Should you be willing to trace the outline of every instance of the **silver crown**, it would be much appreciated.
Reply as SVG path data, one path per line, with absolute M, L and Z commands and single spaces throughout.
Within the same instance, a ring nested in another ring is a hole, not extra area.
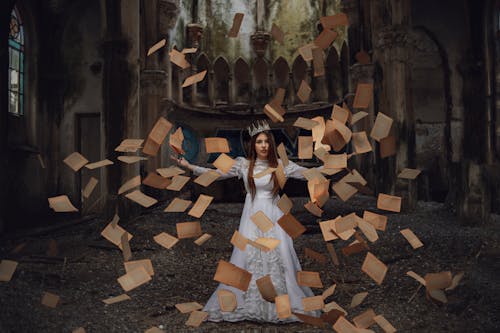
M 257 134 L 264 131 L 269 131 L 270 129 L 270 127 L 267 121 L 263 120 L 265 121 L 257 121 L 253 124 L 247 128 L 249 133 L 250 137 L 252 137 Z

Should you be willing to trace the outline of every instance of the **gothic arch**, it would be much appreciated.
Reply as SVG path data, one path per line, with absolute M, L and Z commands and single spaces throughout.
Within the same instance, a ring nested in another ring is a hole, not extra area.
M 307 63 L 303 60 L 302 56 L 298 55 L 300 56 L 297 56 L 293 63 L 292 68 L 293 85 L 295 93 L 299 88 L 302 80 L 308 81 L 307 75 L 308 69 Z M 302 103 L 294 93 L 294 97 L 293 104 L 300 104 Z
M 283 57 L 279 57 L 274 63 L 273 67 L 274 75 L 274 87 L 277 88 L 287 88 L 289 83 L 289 74 L 290 70 L 289 66 L 287 62 Z
M 248 64 L 242 58 L 238 58 L 234 65 L 234 74 L 235 96 L 235 104 L 242 103 L 247 104 L 250 102 L 251 92 L 251 79 L 250 68 Z
M 227 61 L 224 57 L 218 57 L 214 63 L 214 74 L 215 104 L 218 105 L 222 104 L 226 106 L 229 102 L 230 77 L 230 68 Z
M 326 70 L 328 90 L 328 102 L 335 103 L 342 99 L 343 88 L 342 81 L 342 70 L 339 61 L 339 57 L 335 48 L 331 47 L 328 53 L 326 60 Z
M 256 101 L 258 105 L 262 104 L 262 105 L 266 103 L 270 96 L 269 91 L 269 81 L 268 83 L 269 72 L 268 63 L 264 59 L 259 57 L 254 63 L 252 68 L 254 89 Z
M 203 105 L 210 105 L 209 94 L 209 83 L 210 77 L 209 73 L 211 68 L 209 58 L 205 53 L 201 53 L 196 60 L 196 68 L 198 72 L 205 70 L 207 70 L 207 74 L 205 79 L 197 84 L 197 103 Z

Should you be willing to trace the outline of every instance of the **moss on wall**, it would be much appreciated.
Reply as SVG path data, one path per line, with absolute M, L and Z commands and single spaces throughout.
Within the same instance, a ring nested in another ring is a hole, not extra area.
M 198 0 L 198 23 L 202 24 L 204 28 L 201 47 L 203 52 L 207 53 L 212 61 L 221 55 L 232 62 L 241 57 L 248 62 L 255 57 L 251 44 L 251 36 L 257 29 L 257 18 L 256 14 L 257 0 L 235 0 L 229 2 L 225 0 Z M 273 23 L 277 24 L 285 33 L 285 44 L 281 45 L 272 39 L 267 56 L 272 62 L 281 56 L 291 65 L 298 54 L 297 49 L 303 45 L 311 42 L 318 34 L 317 25 L 322 14 L 331 15 L 340 12 L 340 0 L 327 1 L 323 3 L 319 1 L 289 0 L 265 0 L 265 17 L 262 22 L 263 30 L 270 31 Z M 172 45 L 176 45 L 180 49 L 185 46 L 186 34 L 185 27 L 188 23 L 192 23 L 192 0 L 182 0 L 180 15 L 176 25 L 171 34 Z M 234 14 L 239 12 L 244 13 L 245 15 L 237 38 L 227 38 L 227 34 L 232 24 Z M 339 36 L 333 44 L 339 54 L 347 35 L 347 28 L 337 29 Z

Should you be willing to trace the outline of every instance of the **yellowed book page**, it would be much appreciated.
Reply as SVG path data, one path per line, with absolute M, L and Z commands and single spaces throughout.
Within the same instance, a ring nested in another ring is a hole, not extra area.
M 369 115 L 367 114 L 369 113 L 362 111 L 360 111 L 352 115 L 351 120 L 351 125 L 353 125 L 359 121 Z
M 123 155 L 117 157 L 118 160 L 127 164 L 132 164 L 138 162 L 142 160 L 147 160 L 147 158 L 146 157 L 138 156 L 127 156 Z
M 221 153 L 219 157 L 213 162 L 213 165 L 223 173 L 225 174 L 228 173 L 236 161 L 224 153 Z
M 378 112 L 376 119 L 371 131 L 370 136 L 371 137 L 375 140 L 379 142 L 380 142 L 381 139 L 385 138 L 389 135 L 390 131 L 393 121 L 394 120 L 381 112 Z
M 150 197 L 138 190 L 129 193 L 124 196 L 146 208 L 150 207 L 158 202 L 155 198 Z
M 69 166 L 72 170 L 76 172 L 79 170 L 89 162 L 84 156 L 77 152 L 74 152 L 66 157 L 63 161 L 65 164 Z
M 359 108 L 364 109 L 368 108 L 372 99 L 373 93 L 373 83 L 358 83 L 356 90 L 353 106 L 355 108 Z
M 293 203 L 286 194 L 283 194 L 280 198 L 277 204 L 277 205 L 284 214 L 286 214 L 290 213 L 290 212 L 293 207 Z
M 121 238 L 125 230 L 121 227 L 117 225 L 115 226 L 114 227 L 112 223 L 109 223 L 101 233 L 101 237 L 102 236 L 109 241 L 115 245 L 122 249 L 121 240 Z M 129 233 L 128 234 L 128 240 L 132 239 L 133 236 Z
M 154 271 L 151 260 L 149 259 L 141 259 L 143 260 L 128 261 L 124 262 L 124 266 L 127 273 L 133 270 L 138 267 L 143 267 L 150 276 L 154 276 Z
M 244 13 L 236 13 L 233 18 L 233 22 L 231 27 L 229 31 L 227 36 L 230 38 L 234 38 L 238 36 L 242 22 L 244 17 Z
M 176 224 L 177 235 L 179 239 L 190 238 L 198 237 L 201 236 L 202 232 L 200 222 L 184 222 L 180 223 Z
M 388 195 L 383 193 L 379 193 L 377 201 L 377 207 L 378 209 L 390 211 L 395 212 L 400 212 L 401 208 L 401 202 L 402 198 L 400 197 Z
M 370 308 L 352 319 L 356 327 L 363 329 L 366 329 L 375 324 L 375 322 L 374 318 L 376 315 L 374 311 Z
M 100 168 L 105 166 L 114 164 L 113 162 L 107 159 L 96 162 L 92 163 L 90 163 L 85 165 L 85 168 L 92 170 L 93 169 Z
M 336 38 L 338 35 L 338 33 L 329 29 L 323 29 L 323 30 L 318 37 L 314 40 L 314 44 L 322 49 L 327 49 Z
M 9 282 L 12 278 L 13 275 L 19 263 L 11 260 L 7 260 L 3 259 L 5 260 L 0 261 L 0 282 Z
M 305 286 L 317 288 L 323 288 L 323 285 L 321 281 L 319 272 L 307 271 L 298 271 L 297 274 L 297 281 L 300 286 Z
M 167 249 L 171 249 L 179 240 L 179 239 L 167 233 L 163 232 L 153 237 L 155 241 L 156 242 Z
M 277 222 L 286 233 L 293 239 L 295 239 L 301 235 L 306 231 L 306 228 L 292 215 L 288 213 L 282 216 Z
M 285 319 L 291 316 L 292 315 L 291 310 L 291 306 L 288 294 L 286 294 L 275 297 L 276 309 L 278 318 L 281 319 Z
M 381 285 L 384 278 L 387 272 L 387 266 L 373 255 L 372 253 L 368 252 L 362 265 L 361 270 L 369 276 L 379 285 Z
M 157 51 L 166 45 L 166 39 L 161 39 L 160 41 L 156 43 L 148 49 L 147 56 L 149 56 Z
M 185 173 L 185 170 L 182 169 L 176 166 L 171 166 L 173 167 L 163 168 L 156 169 L 156 170 L 161 176 L 167 178 L 171 178 L 175 176 L 180 175 Z
M 355 294 L 352 298 L 350 308 L 354 308 L 361 304 L 368 295 L 368 292 L 362 292 Z
M 324 305 L 323 297 L 321 296 L 311 296 L 313 297 L 308 297 L 302 298 L 302 303 L 304 311 L 312 311 L 319 310 L 323 309 L 325 304 Z
M 216 272 L 214 278 L 214 280 L 227 285 L 241 290 L 245 292 L 247 290 L 251 280 L 252 274 L 249 272 L 231 263 L 227 262 L 221 259 L 218 264 Z
M 297 96 L 300 100 L 302 103 L 306 103 L 308 101 L 312 90 L 309 85 L 306 81 L 302 80 L 301 83 L 297 92 Z
M 136 187 L 141 185 L 141 178 L 139 175 L 132 178 L 127 181 L 119 188 L 118 193 L 119 194 L 121 194 L 130 190 Z
M 179 175 L 177 175 L 172 178 L 172 183 L 165 189 L 175 191 L 180 191 L 190 179 L 190 177 Z
M 220 177 L 220 174 L 218 173 L 214 170 L 210 170 L 206 172 L 197 177 L 194 181 L 194 183 L 196 183 L 204 187 L 207 187 Z
M 248 243 L 248 239 L 236 230 L 233 234 L 233 235 L 230 242 L 232 245 L 236 247 L 242 251 L 245 251 L 246 247 L 246 246 Z
M 183 69 L 189 68 L 190 67 L 190 63 L 186 60 L 185 55 L 185 54 L 175 49 L 172 49 L 169 53 L 169 58 L 171 62 Z
M 125 291 L 129 291 L 138 287 L 150 281 L 151 277 L 143 267 L 140 266 L 118 278 L 117 280 L 121 286 Z
M 271 34 L 276 41 L 283 45 L 284 43 L 284 32 L 274 23 L 273 22 L 271 30 Z
M 188 313 L 199 310 L 203 309 L 203 306 L 197 302 L 184 302 L 186 303 L 181 303 L 175 304 L 176 309 L 182 313 Z
M 229 144 L 226 138 L 212 137 L 210 138 L 204 138 L 206 150 L 207 153 L 229 153 L 230 151 Z
M 200 194 L 197 200 L 191 209 L 188 213 L 188 215 L 198 218 L 200 218 L 213 200 L 213 197 L 201 194 Z
M 192 201 L 190 200 L 186 200 L 178 198 L 174 198 L 170 203 L 165 209 L 164 212 L 183 212 L 191 205 Z
M 219 289 L 217 292 L 217 296 L 221 311 L 226 312 L 232 312 L 236 309 L 237 305 L 237 300 L 236 296 L 232 291 L 225 289 Z
M 332 111 L 331 118 L 334 119 L 335 119 L 344 124 L 346 123 L 349 118 L 350 114 L 350 112 L 349 110 L 334 104 Z
M 205 233 L 194 241 L 195 244 L 199 246 L 200 246 L 210 239 L 212 236 L 211 234 Z
M 333 329 L 338 333 L 359 333 L 358 328 L 357 328 L 348 321 L 344 316 L 340 316 L 339 318 L 333 326 Z
M 43 296 L 42 297 L 41 304 L 51 308 L 56 308 L 59 303 L 60 299 L 60 296 L 57 295 L 49 292 L 44 292 Z
M 114 304 L 120 302 L 128 300 L 132 300 L 131 299 L 127 294 L 122 294 L 118 296 L 117 296 L 102 300 L 102 302 L 108 305 Z
M 60 196 L 48 198 L 49 206 L 51 208 L 56 212 L 77 212 L 78 210 L 77 208 L 73 206 L 73 205 L 69 199 L 66 195 L 62 195 Z
M 371 224 L 378 230 L 385 231 L 387 223 L 387 216 L 382 215 L 378 214 L 368 211 L 365 210 L 363 214 L 363 219 Z
M 274 302 L 276 297 L 278 296 L 277 294 L 270 275 L 266 275 L 256 280 L 256 284 L 262 297 L 267 301 L 270 302 Z
M 412 179 L 410 180 L 416 179 L 416 178 L 421 172 L 421 170 L 416 169 L 404 168 L 401 172 L 397 177 L 399 178 L 408 179 Z
M 340 13 L 330 16 L 324 16 L 320 18 L 320 22 L 325 29 L 331 29 L 335 28 L 339 26 L 348 26 L 349 24 L 348 16 L 344 13 Z
M 412 247 L 414 250 L 423 246 L 423 244 L 420 240 L 411 230 L 412 229 L 407 228 L 407 229 L 400 230 L 400 233 L 405 237 Z
M 373 318 L 378 325 L 383 329 L 385 333 L 393 333 L 397 331 L 394 327 L 385 317 L 381 315 L 378 315 Z
M 186 79 L 183 83 L 182 86 L 182 88 L 195 84 L 202 81 L 205 77 L 207 72 L 207 70 L 205 70 L 203 71 L 188 77 Z
M 250 217 L 252 221 L 258 228 L 264 232 L 266 232 L 270 230 L 274 225 L 272 221 L 261 211 L 259 211 Z
M 372 147 L 369 141 L 365 131 L 360 132 L 352 133 L 352 143 L 354 147 L 354 152 L 355 150 L 356 154 L 361 154 L 366 153 L 372 151 Z
M 189 317 L 185 324 L 187 326 L 195 327 L 199 327 L 204 320 L 208 317 L 208 313 L 203 311 L 194 311 L 192 312 L 191 312 Z

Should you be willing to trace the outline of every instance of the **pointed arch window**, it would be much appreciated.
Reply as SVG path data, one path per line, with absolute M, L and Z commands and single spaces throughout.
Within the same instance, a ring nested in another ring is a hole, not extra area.
M 8 82 L 9 104 L 9 113 L 16 115 L 24 115 L 24 97 L 25 93 L 24 88 L 24 78 L 25 70 L 24 66 L 25 62 L 25 46 L 24 25 L 18 10 L 15 6 L 11 13 L 10 28 L 8 43 L 9 49 L 9 69 Z

